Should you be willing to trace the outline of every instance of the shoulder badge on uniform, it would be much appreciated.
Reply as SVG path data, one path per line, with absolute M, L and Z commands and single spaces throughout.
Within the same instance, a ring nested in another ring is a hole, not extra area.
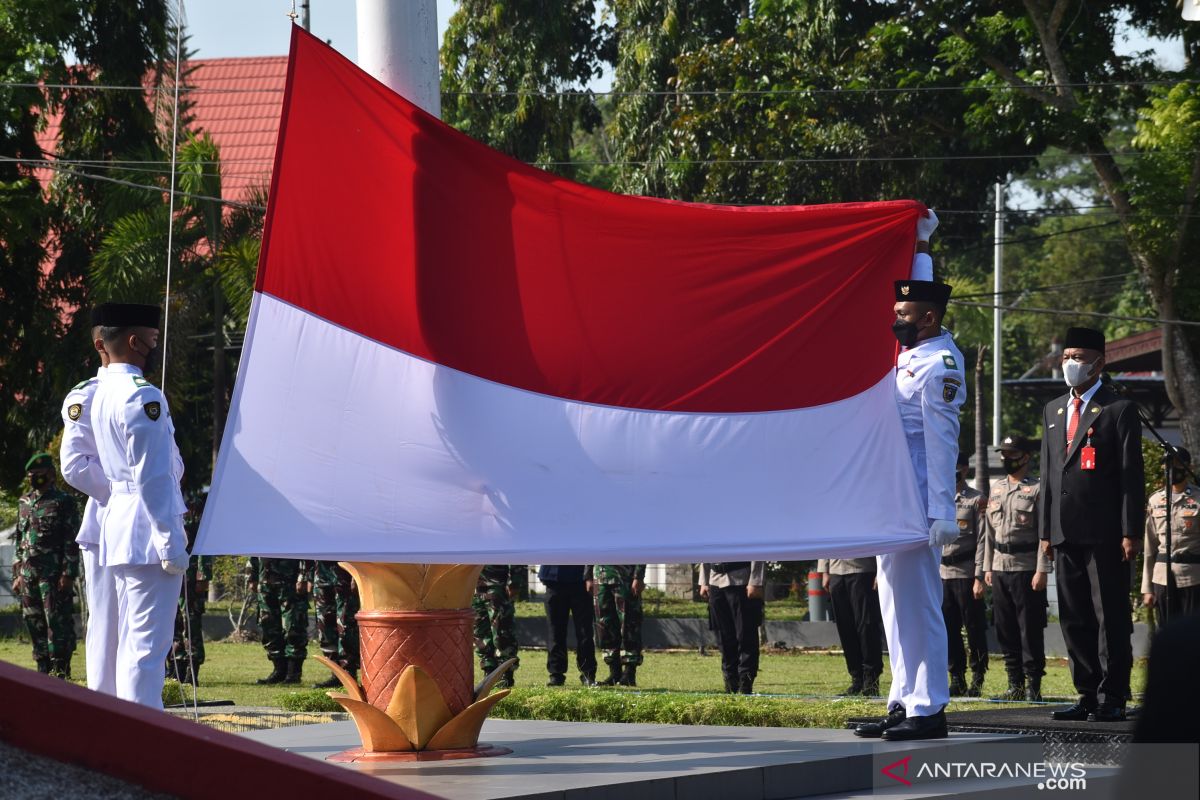
M 959 387 L 950 383 L 945 383 L 943 387 L 943 398 L 945 402 L 952 402 L 956 397 Z
M 134 375 L 133 380 L 135 386 L 140 387 L 145 387 L 152 385 L 142 377 Z
M 161 403 L 157 402 L 151 402 L 144 404 L 143 408 L 147 416 L 153 421 L 157 421 L 161 414 Z
M 71 391 L 76 391 L 84 388 L 87 386 L 91 379 L 89 379 L 81 382 L 74 386 Z
M 961 381 L 954 377 L 949 375 L 945 375 L 942 379 L 945 383 L 951 383 L 957 386 L 961 386 Z
M 942 359 L 946 367 L 953 369 L 957 369 L 957 365 L 953 355 L 949 354 L 944 354 Z
M 82 413 L 82 405 L 77 403 L 69 406 L 68 409 L 68 416 L 70 420 L 75 421 L 79 419 Z

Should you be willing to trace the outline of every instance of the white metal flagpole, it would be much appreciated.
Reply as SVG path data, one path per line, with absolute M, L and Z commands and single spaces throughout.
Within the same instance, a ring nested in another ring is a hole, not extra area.
M 436 0 L 356 0 L 358 63 L 362 69 L 429 113 L 440 117 L 440 98 Z

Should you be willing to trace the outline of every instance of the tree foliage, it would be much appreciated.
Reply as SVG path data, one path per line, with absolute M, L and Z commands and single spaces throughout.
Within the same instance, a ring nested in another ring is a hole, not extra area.
M 3 424 L 0 434 L 0 483 L 11 486 L 18 480 L 26 453 L 44 447 L 59 426 L 60 400 L 68 388 L 96 369 L 83 330 L 87 319 L 73 312 L 89 301 L 84 280 L 90 257 L 114 217 L 129 211 L 127 197 L 111 184 L 74 177 L 73 173 L 94 170 L 119 178 L 121 170 L 109 170 L 111 164 L 144 159 L 155 150 L 155 125 L 143 92 L 85 88 L 106 85 L 141 87 L 144 78 L 162 67 L 166 54 L 170 20 L 165 0 L 128 0 L 100 3 L 83 0 L 0 0 L 0 153 L 9 158 L 39 159 L 51 156 L 65 161 L 55 172 L 36 174 L 29 162 L 0 161 L 0 320 L 7 345 L 0 359 L 0 390 Z M 36 138 L 53 118 L 59 126 L 49 153 L 42 153 Z M 50 192 L 44 193 L 41 181 L 50 180 Z M 68 164 L 69 160 L 87 161 L 88 165 Z
M 600 120 L 593 96 L 583 91 L 589 81 L 597 75 L 607 37 L 607 26 L 595 24 L 595 0 L 462 0 L 449 22 L 441 50 L 442 114 L 445 120 L 469 135 L 519 159 L 543 165 L 570 175 L 569 162 L 575 128 L 591 130 Z M 553 94 L 570 90 L 576 94 Z

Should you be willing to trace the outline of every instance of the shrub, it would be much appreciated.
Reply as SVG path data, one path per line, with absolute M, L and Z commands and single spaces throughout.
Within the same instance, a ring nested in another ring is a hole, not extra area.
M 339 712 L 343 711 L 342 707 L 328 697 L 325 690 L 315 689 L 284 693 L 279 700 L 280 707 L 286 710 L 298 712 Z

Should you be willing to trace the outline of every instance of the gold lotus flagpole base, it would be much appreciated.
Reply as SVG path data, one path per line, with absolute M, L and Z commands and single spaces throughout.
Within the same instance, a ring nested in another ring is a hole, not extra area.
M 397 760 L 436 760 L 501 755 L 512 751 L 479 744 L 478 738 L 484 720 L 493 705 L 510 693 L 506 689 L 491 694 L 492 688 L 515 663 L 515 658 L 503 663 L 477 686 L 473 686 L 471 598 L 482 566 L 478 565 L 426 565 L 341 562 L 358 584 L 362 608 L 355 618 L 359 621 L 362 686 L 340 666 L 321 656 L 316 656 L 341 682 L 347 693 L 327 693 L 351 715 L 364 745 L 330 757 L 332 761 Z

